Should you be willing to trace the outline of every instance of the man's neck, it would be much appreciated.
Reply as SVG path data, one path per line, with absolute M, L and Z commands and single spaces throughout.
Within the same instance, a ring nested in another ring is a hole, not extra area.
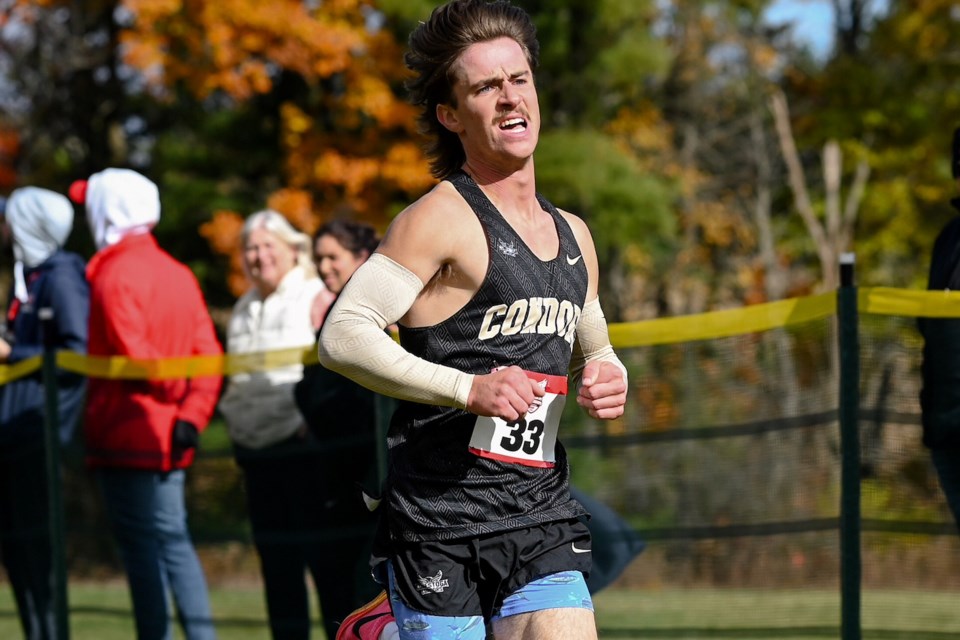
M 464 164 L 463 169 L 478 185 L 502 213 L 515 212 L 522 213 L 527 212 L 534 213 L 540 209 L 539 205 L 536 200 L 536 189 L 533 163 L 532 159 L 519 170 L 508 173 L 495 170 L 479 164 L 472 164 L 469 160 Z

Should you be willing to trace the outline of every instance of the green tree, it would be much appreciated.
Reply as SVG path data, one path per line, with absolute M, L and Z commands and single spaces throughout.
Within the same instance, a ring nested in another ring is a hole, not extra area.
M 845 155 L 866 158 L 873 170 L 850 248 L 858 253 L 860 283 L 890 286 L 923 286 L 934 235 L 952 214 L 947 202 L 955 193 L 949 168 L 950 138 L 959 121 L 956 116 L 960 102 L 960 90 L 955 81 L 960 65 L 958 53 L 960 30 L 954 3 L 944 0 L 933 0 L 921 3 L 891 3 L 888 13 L 878 16 L 858 35 L 856 48 L 841 47 L 817 74 L 798 66 L 786 74 L 784 90 L 790 99 L 798 145 L 802 150 L 821 148 L 828 139 L 836 140 Z
M 118 30 L 112 18 L 118 4 L 109 0 L 95 0 L 83 3 L 82 10 L 70 2 L 55 0 L 40 2 L 16 0 L 0 8 L 0 23 L 4 26 L 1 50 L 4 95 L 3 114 L 6 123 L 17 130 L 22 142 L 16 166 L 21 182 L 64 190 L 71 180 L 113 163 L 122 162 L 125 118 L 129 116 L 124 79 L 116 72 L 119 66 L 117 58 Z
M 676 227 L 673 207 L 679 192 L 678 180 L 665 156 L 667 135 L 646 88 L 665 70 L 669 52 L 653 34 L 656 4 L 645 0 L 627 3 L 610 0 L 532 0 L 524 4 L 538 28 L 542 53 L 537 78 L 544 124 L 541 143 L 537 153 L 538 187 L 559 206 L 583 217 L 591 228 L 601 258 L 601 295 L 611 320 L 638 318 L 651 293 L 641 283 L 654 278 L 672 258 L 675 248 Z
M 139 71 L 154 99 L 182 109 L 197 108 L 205 115 L 166 130 L 178 137 L 158 146 L 164 162 L 179 179 L 184 200 L 207 195 L 213 217 L 200 230 L 216 252 L 230 256 L 230 289 L 235 296 L 244 286 L 237 264 L 239 216 L 268 206 L 279 210 L 308 233 L 325 219 L 341 215 L 357 217 L 382 228 L 402 204 L 432 185 L 422 154 L 414 142 L 414 111 L 397 97 L 403 71 L 400 48 L 373 5 L 362 0 L 341 0 L 310 5 L 290 0 L 266 4 L 253 0 L 230 0 L 214 3 L 171 3 L 152 0 L 126 0 L 130 18 L 123 34 L 125 59 Z M 232 209 L 240 196 L 248 198 L 244 206 Z M 200 179 L 189 194 L 191 174 Z

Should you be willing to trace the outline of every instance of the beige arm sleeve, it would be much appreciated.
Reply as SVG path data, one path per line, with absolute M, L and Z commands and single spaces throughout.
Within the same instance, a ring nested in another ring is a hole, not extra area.
M 376 392 L 400 399 L 465 409 L 474 376 L 449 367 L 430 362 L 414 355 L 402 348 L 383 329 L 396 322 L 408 311 L 424 286 L 418 276 L 383 254 L 374 253 L 352 276 L 331 309 L 322 329 L 319 345 L 319 358 L 323 365 Z
M 595 360 L 611 362 L 621 369 L 626 384 L 627 380 L 627 370 L 614 351 L 610 341 L 607 325 L 598 297 L 585 304 L 577 327 L 573 353 L 569 369 L 573 389 L 578 389 L 580 385 L 583 371 L 586 363 Z

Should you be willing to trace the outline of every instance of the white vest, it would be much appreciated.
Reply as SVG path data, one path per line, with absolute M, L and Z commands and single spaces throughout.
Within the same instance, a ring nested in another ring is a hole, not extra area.
M 316 295 L 325 289 L 318 277 L 307 278 L 302 268 L 294 268 L 283 278 L 274 292 L 263 299 L 255 288 L 250 290 L 235 303 L 227 331 L 227 353 L 243 354 L 301 347 L 306 350 L 315 343 L 315 332 L 310 319 L 311 306 Z M 297 364 L 251 373 L 237 373 L 230 378 L 227 389 L 218 406 L 226 421 L 229 435 L 234 442 L 245 447 L 257 449 L 279 442 L 293 435 L 304 423 L 294 400 L 293 387 L 303 376 L 303 365 Z

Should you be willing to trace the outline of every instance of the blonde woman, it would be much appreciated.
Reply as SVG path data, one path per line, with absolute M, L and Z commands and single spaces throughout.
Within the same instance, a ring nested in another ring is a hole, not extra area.
M 293 398 L 293 387 L 303 376 L 303 366 L 298 364 L 262 371 L 232 375 L 219 407 L 225 418 L 238 465 L 242 468 L 254 541 L 260 560 L 270 627 L 274 640 L 309 638 L 310 621 L 305 572 L 309 570 L 317 584 L 318 578 L 316 506 L 309 501 L 319 495 L 316 448 L 309 445 L 307 430 Z M 247 218 L 241 236 L 244 268 L 251 288 L 236 301 L 227 331 L 227 350 L 230 355 L 301 347 L 305 349 L 314 344 L 317 328 L 311 320 L 311 309 L 332 297 L 318 277 L 310 255 L 311 238 L 295 229 L 280 213 L 266 209 Z

